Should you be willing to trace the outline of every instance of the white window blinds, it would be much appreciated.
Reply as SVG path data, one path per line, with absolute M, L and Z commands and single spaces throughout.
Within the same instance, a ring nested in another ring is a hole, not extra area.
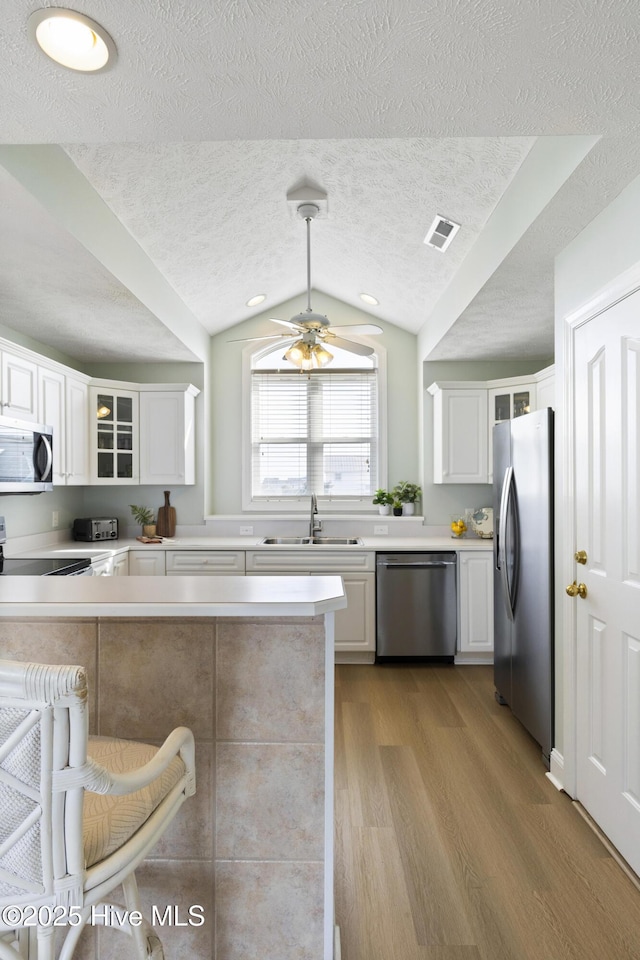
M 378 468 L 378 388 L 376 370 L 315 371 L 309 376 L 298 371 L 253 371 L 252 375 L 251 404 L 252 454 L 252 499 L 306 496 L 313 492 L 326 496 L 340 498 L 372 496 L 377 486 Z

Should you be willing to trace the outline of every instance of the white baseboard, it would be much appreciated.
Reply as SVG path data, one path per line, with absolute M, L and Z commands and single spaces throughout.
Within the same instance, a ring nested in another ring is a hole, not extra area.
M 564 760 L 563 755 L 559 753 L 556 748 L 553 748 L 550 756 L 550 770 L 546 774 L 547 777 L 559 791 L 564 790 Z
M 375 653 L 370 651 L 362 652 L 335 651 L 335 664 L 375 664 Z
M 334 960 L 341 960 L 341 950 L 340 929 L 337 925 L 334 928 Z
M 494 661 L 493 652 L 481 653 L 457 652 L 454 658 L 454 665 L 492 665 Z

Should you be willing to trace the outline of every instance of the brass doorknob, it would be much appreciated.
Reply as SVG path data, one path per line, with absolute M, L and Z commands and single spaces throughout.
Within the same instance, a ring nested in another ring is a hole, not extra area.
M 574 558 L 576 562 L 583 565 L 587 563 L 587 553 L 583 550 L 579 550 L 574 554 Z
M 577 584 L 575 580 L 573 583 L 566 587 L 566 592 L 570 597 L 574 597 L 579 596 L 583 599 L 587 597 L 587 586 L 583 583 Z

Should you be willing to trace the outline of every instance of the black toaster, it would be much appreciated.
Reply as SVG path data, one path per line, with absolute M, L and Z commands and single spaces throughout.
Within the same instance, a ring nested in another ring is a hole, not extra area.
M 118 538 L 118 520 L 115 518 L 102 518 L 79 518 L 74 520 L 72 529 L 74 540 L 88 542 L 109 540 Z

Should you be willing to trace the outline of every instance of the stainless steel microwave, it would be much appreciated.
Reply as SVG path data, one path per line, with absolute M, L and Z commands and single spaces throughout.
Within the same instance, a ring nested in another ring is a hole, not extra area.
M 51 426 L 32 423 L 0 416 L 0 493 L 4 494 L 13 493 L 34 494 L 53 490 L 53 430 Z

